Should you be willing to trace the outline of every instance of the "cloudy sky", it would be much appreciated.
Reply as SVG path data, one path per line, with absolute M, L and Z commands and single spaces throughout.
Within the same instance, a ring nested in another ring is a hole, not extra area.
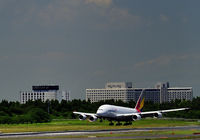
M 30 90 L 32 85 L 55 84 L 59 84 L 62 90 L 71 90 L 71 98 L 78 98 L 85 99 L 85 88 L 103 88 L 106 82 L 131 81 L 133 82 L 134 87 L 152 87 L 158 82 L 164 82 L 169 81 L 171 86 L 193 86 L 195 96 L 200 96 L 200 26 L 200 7 L 199 9 L 200 1 L 176 0 L 170 1 L 150 0 L 56 0 L 1 0 L 0 5 L 0 99 L 14 100 L 19 100 L 19 91 Z

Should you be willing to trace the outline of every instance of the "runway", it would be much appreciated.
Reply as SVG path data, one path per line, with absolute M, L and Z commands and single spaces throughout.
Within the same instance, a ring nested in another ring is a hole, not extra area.
M 78 135 L 86 135 L 90 134 L 90 135 L 94 134 L 105 133 L 117 133 L 130 132 L 147 131 L 156 131 L 173 130 L 192 130 L 190 129 L 200 130 L 200 126 L 179 126 L 175 127 L 160 127 L 142 128 L 124 129 L 115 129 L 101 130 L 97 130 L 79 131 L 66 131 L 48 132 L 35 132 L 17 133 L 2 133 L 0 134 L 0 138 L 12 138 L 29 137 L 45 137 L 51 136 L 49 137 L 57 136 Z

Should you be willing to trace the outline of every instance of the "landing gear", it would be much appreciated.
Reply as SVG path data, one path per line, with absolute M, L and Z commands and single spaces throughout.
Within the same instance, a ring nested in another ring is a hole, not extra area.
M 112 121 L 108 124 L 111 126 L 115 125 L 114 124 Z
M 100 122 L 103 122 L 102 118 L 101 120 L 100 118 Z
M 132 121 L 126 121 L 123 125 L 119 120 L 115 120 L 117 123 L 115 125 L 118 126 L 125 125 L 123 126 L 132 125 Z M 112 120 L 107 120 L 110 121 L 109 125 L 112 126 L 114 125 L 114 123 L 113 124 Z M 100 123 L 102 120 L 101 118 Z
M 124 126 L 128 125 L 132 125 L 132 122 L 126 122 L 125 121 Z

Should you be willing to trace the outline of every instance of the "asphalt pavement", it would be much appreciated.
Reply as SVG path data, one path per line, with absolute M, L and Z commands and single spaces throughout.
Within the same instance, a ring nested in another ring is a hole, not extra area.
M 196 130 L 200 130 L 200 126 L 179 126 L 175 127 L 160 127 L 142 128 L 124 129 L 116 129 L 100 130 L 96 130 L 78 131 L 66 131 L 48 132 L 35 132 L 17 133 L 2 133 L 0 134 L 0 138 L 16 138 L 29 137 L 30 140 L 30 137 L 47 137 L 63 136 L 67 136 L 82 135 L 86 135 L 90 134 L 90 135 L 94 134 L 107 133 L 117 133 L 130 132 L 147 131 L 156 131 L 173 130 L 190 130 L 192 129 Z M 156 135 L 158 136 L 133 136 L 137 139 L 138 138 L 147 138 L 172 137 L 181 136 L 179 135 L 160 135 L 162 136 Z M 104 137 L 99 138 L 94 136 L 95 137 L 90 136 L 92 137 L 84 138 L 84 139 L 104 139 L 106 138 Z M 116 137 L 107 137 L 106 139 L 116 139 L 117 138 Z M 125 138 L 134 138 L 129 136 L 128 136 L 126 137 L 122 137 Z M 80 138 L 72 138 L 75 139 L 80 139 Z M 61 139 L 59 138 L 59 140 L 63 140 Z M 186 135 L 184 136 L 189 136 L 187 135 Z M 117 137 L 118 138 L 120 138 L 121 137 Z M 50 140 L 55 140 L 53 139 L 52 139 Z M 46 138 L 44 139 L 47 140 Z M 41 138 L 39 139 L 41 140 Z

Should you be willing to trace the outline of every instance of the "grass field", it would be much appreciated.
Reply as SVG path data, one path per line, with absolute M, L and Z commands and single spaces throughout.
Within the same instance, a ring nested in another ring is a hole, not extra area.
M 60 131 L 79 130 L 93 130 L 112 129 L 118 129 L 133 128 L 152 127 L 160 127 L 179 126 L 198 125 L 200 125 L 200 122 L 196 121 L 179 120 L 175 120 L 167 119 L 168 120 L 162 119 L 141 119 L 143 120 L 133 122 L 133 124 L 128 126 L 111 126 L 107 125 L 110 123 L 107 121 L 103 121 L 103 123 L 98 122 L 100 121 L 92 122 L 88 122 L 87 120 L 83 121 L 75 120 L 53 120 L 52 122 L 48 123 L 28 124 L 7 124 L 5 125 L 1 124 L 0 127 L 0 132 L 5 133 L 27 132 L 31 132 L 50 131 Z

